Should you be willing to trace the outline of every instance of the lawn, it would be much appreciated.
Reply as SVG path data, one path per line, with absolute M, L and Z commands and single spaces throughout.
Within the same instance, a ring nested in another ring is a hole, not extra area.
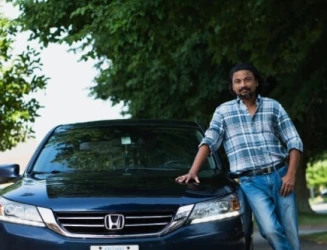
M 327 214 L 313 214 L 315 215 L 307 214 L 300 214 L 298 218 L 299 218 L 299 225 L 300 227 L 317 228 L 322 227 L 327 229 Z M 319 243 L 327 243 L 327 231 L 323 232 L 306 235 L 301 235 L 301 238 Z
M 324 227 L 324 225 L 327 229 L 327 214 L 299 214 L 298 220 L 299 222 L 299 226 L 310 227 Z
M 323 244 L 321 243 L 327 244 L 327 232 L 319 232 L 321 233 L 317 233 L 306 235 L 301 235 L 301 239 L 305 239 L 311 241 L 318 242 L 316 243 Z

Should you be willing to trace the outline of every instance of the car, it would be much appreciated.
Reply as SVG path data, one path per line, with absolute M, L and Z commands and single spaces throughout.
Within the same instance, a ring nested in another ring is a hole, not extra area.
M 0 192 L 0 234 L 1 250 L 32 249 L 37 250 L 161 250 L 204 249 L 208 250 L 225 249 L 242 250 L 252 248 L 252 231 L 247 229 L 243 223 L 242 201 L 238 195 L 239 184 L 229 177 L 220 155 L 216 152 L 211 153 L 199 172 L 200 183 L 181 183 L 174 181 L 177 176 L 187 173 L 197 152 L 199 144 L 204 135 L 205 127 L 198 122 L 192 121 L 149 119 L 119 119 L 117 120 L 93 121 L 59 125 L 48 132 L 35 151 L 25 169 L 21 174 L 19 164 L 1 164 L 0 169 L 0 184 L 7 184 Z

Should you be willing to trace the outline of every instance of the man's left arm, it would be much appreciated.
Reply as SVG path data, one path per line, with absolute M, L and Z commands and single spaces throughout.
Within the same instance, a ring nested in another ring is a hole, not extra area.
M 286 175 L 282 179 L 282 186 L 280 191 L 282 196 L 286 196 L 290 194 L 294 189 L 297 169 L 299 165 L 302 152 L 303 152 L 303 144 L 301 139 L 293 123 L 284 108 L 280 104 L 279 108 L 278 125 L 278 132 L 282 140 L 286 145 L 289 155 L 288 169 Z
M 283 177 L 282 178 L 282 186 L 280 192 L 282 196 L 286 196 L 290 194 L 294 189 L 295 184 L 296 174 L 297 169 L 300 162 L 301 153 L 299 150 L 295 149 L 291 149 L 289 153 L 289 164 L 287 172 L 285 176 Z

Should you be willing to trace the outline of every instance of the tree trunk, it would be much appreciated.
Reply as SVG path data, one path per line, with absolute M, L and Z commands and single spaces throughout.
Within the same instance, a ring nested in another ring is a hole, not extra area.
M 306 184 L 306 157 L 303 157 L 298 168 L 297 172 L 295 188 L 296 195 L 297 201 L 298 213 L 310 213 L 314 214 L 314 212 L 311 207 L 309 203 L 310 194 Z

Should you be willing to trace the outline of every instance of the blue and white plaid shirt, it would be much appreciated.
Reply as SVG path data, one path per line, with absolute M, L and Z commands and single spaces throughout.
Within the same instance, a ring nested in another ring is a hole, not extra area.
M 222 143 L 229 160 L 231 173 L 239 173 L 256 168 L 265 168 L 284 161 L 288 156 L 288 152 L 292 149 L 296 149 L 303 152 L 303 144 L 295 127 L 281 104 L 275 100 L 258 95 L 256 100 L 257 108 L 255 114 L 251 116 L 246 106 L 239 98 L 225 103 L 216 108 L 215 112 L 203 139 L 200 145 L 207 144 L 212 152 L 218 150 Z

